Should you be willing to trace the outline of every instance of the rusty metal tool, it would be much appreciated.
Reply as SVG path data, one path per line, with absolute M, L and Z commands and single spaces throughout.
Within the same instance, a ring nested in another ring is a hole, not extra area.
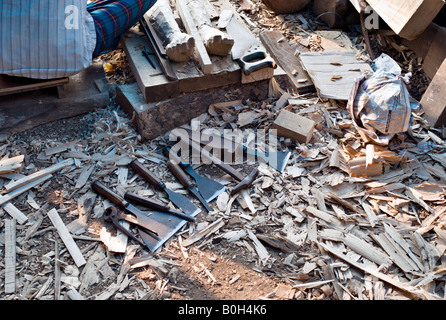
M 162 190 L 165 191 L 171 201 L 179 208 L 185 213 L 191 216 L 194 216 L 201 212 L 200 208 L 195 205 L 188 199 L 184 196 L 167 188 L 165 184 L 140 162 L 136 159 L 130 163 L 130 167 L 136 172 L 154 188 L 158 190 Z
M 115 228 L 119 230 L 126 235 L 143 246 L 148 248 L 147 244 L 137 237 L 131 232 L 122 225 L 121 225 L 119 221 L 122 220 L 128 221 L 132 223 L 134 223 L 134 218 L 129 219 L 128 215 L 124 215 L 122 212 L 118 213 L 118 210 L 113 206 L 106 208 L 103 215 L 104 220 L 107 221 L 111 222 L 114 224 Z
M 180 166 L 172 161 L 168 161 L 167 165 L 170 170 L 173 174 L 180 182 L 183 186 L 187 189 L 198 199 L 208 212 L 214 211 L 213 210 L 199 192 L 195 184 L 182 169 Z
M 195 181 L 198 190 L 203 197 L 206 201 L 208 203 L 215 199 L 222 193 L 226 190 L 226 187 L 220 183 L 216 181 L 201 175 L 196 171 L 192 167 L 190 164 L 184 163 L 181 159 L 174 151 L 169 148 L 164 148 L 163 152 L 170 160 L 179 164 L 184 171 L 192 177 Z
M 231 190 L 230 194 L 234 195 L 242 190 L 246 189 L 250 186 L 257 176 L 259 172 L 257 168 L 253 169 L 248 176 L 245 177 L 243 174 L 221 160 L 202 148 L 198 143 L 190 139 L 186 131 L 181 129 L 176 129 L 171 132 L 174 135 L 181 141 L 188 144 L 191 148 L 197 152 L 217 166 L 235 179 L 240 182 Z
M 174 210 L 167 205 L 152 199 L 149 199 L 127 191 L 124 195 L 124 199 L 153 210 L 164 212 L 177 216 L 190 222 L 196 222 L 196 218 L 179 211 Z
M 118 195 L 98 181 L 94 181 L 92 184 L 92 188 L 101 195 L 105 197 L 123 209 L 127 210 L 131 214 L 135 216 L 137 223 L 145 228 L 138 228 L 141 237 L 150 251 L 154 252 L 181 228 L 187 221 L 172 214 L 158 211 L 143 212 Z M 146 231 L 146 229 L 152 230 L 152 233 Z
M 182 128 L 189 133 L 189 137 L 203 146 L 211 146 L 213 149 L 217 148 L 222 150 L 222 154 L 229 153 L 233 152 L 232 158 L 234 159 L 237 148 L 241 148 L 245 154 L 253 156 L 259 160 L 266 163 L 277 171 L 282 172 L 285 168 L 291 155 L 291 151 L 270 151 L 262 152 L 258 150 L 253 148 L 249 148 L 242 144 L 239 144 L 231 140 L 226 139 L 223 137 L 201 133 L 198 135 L 194 135 L 190 129 Z

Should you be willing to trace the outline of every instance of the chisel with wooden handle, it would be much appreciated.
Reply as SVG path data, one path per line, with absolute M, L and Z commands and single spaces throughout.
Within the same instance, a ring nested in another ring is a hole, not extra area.
M 168 161 L 167 165 L 175 177 L 179 180 L 181 184 L 193 194 L 194 194 L 196 198 L 200 201 L 207 211 L 209 212 L 213 211 L 213 210 L 199 192 L 195 184 L 181 168 L 180 166 L 172 161 Z
M 158 190 L 162 190 L 165 191 L 171 201 L 179 208 L 185 213 L 191 216 L 194 216 L 201 212 L 200 208 L 195 205 L 188 199 L 184 196 L 167 188 L 165 184 L 148 169 L 140 162 L 136 159 L 130 163 L 130 167 L 136 172 L 154 188 Z

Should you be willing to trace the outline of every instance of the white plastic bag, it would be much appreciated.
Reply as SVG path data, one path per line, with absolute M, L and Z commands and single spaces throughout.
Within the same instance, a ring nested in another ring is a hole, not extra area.
M 413 108 L 419 108 L 419 104 L 412 99 L 401 76 L 401 69 L 395 61 L 386 54 L 382 54 L 381 56 L 374 60 L 372 67 L 374 71 L 357 80 L 352 90 L 348 103 L 347 108 L 350 113 L 357 128 L 361 134 L 365 134 L 377 144 L 387 145 L 391 139 L 395 134 L 405 132 L 409 127 Z

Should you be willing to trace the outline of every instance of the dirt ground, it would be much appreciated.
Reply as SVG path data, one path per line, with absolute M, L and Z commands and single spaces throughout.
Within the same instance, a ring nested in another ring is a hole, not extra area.
M 85 299 L 136 300 L 251 300 L 266 299 L 325 300 L 337 299 L 330 287 L 321 285 L 309 290 L 295 289 L 291 286 L 297 283 L 319 281 L 323 278 L 317 269 L 307 270 L 309 263 L 322 267 L 330 257 L 317 255 L 315 245 L 305 241 L 300 251 L 291 254 L 265 244 L 270 258 L 265 263 L 261 263 L 253 243 L 245 236 L 238 241 L 231 242 L 218 231 L 184 250 L 181 243 L 192 231 L 187 229 L 174 236 L 163 249 L 153 255 L 157 260 L 141 267 L 124 270 L 126 258 L 148 254 L 133 242 L 129 242 L 132 252 L 124 254 L 108 252 L 102 243 L 91 239 L 98 239 L 100 231 L 104 224 L 100 217 L 96 218 L 90 217 L 88 228 L 82 235 L 90 239 L 77 238 L 76 243 L 89 261 L 95 263 L 98 279 L 85 285 L 82 281 L 82 269 L 76 270 L 62 244 L 48 218 L 44 218 L 38 230 L 31 238 L 24 241 L 28 225 L 17 225 L 18 249 L 17 267 L 19 280 L 15 294 L 5 294 L 4 289 L 4 273 L 0 274 L 0 300 L 54 300 L 54 276 L 55 260 L 47 257 L 53 257 L 56 241 L 61 252 L 60 267 L 64 275 L 81 281 L 75 285 L 62 281 L 61 299 L 68 299 L 69 288 L 76 287 Z M 90 144 L 98 148 L 98 141 L 109 144 L 111 140 L 98 138 L 107 133 L 106 122 L 110 131 L 115 130 L 119 121 L 125 122 L 126 130 L 121 132 L 129 137 L 137 137 L 131 139 L 134 149 L 145 145 L 148 150 L 157 151 L 153 143 L 138 140 L 136 129 L 119 107 L 112 104 L 108 107 L 87 114 L 54 122 L 8 137 L 4 136 L 0 142 L 1 157 L 25 154 L 23 175 L 48 166 L 53 161 L 40 156 L 46 149 L 57 144 L 77 141 L 84 148 Z M 77 176 L 64 173 L 56 173 L 52 179 L 42 187 L 36 187 L 34 199 L 40 208 L 47 204 L 51 208 L 56 208 L 66 224 L 77 219 L 78 200 L 82 193 L 75 188 Z M 102 58 L 106 64 L 111 60 L 116 65 L 106 74 L 113 94 L 113 85 L 135 82 L 121 49 Z M 270 215 L 266 221 L 251 221 L 250 226 L 260 234 L 283 233 L 284 223 Z M 271 13 L 245 13 L 255 22 L 261 18 L 263 25 L 270 23 L 280 28 L 286 22 L 297 24 L 294 15 L 281 15 L 280 19 Z M 409 89 L 414 98 L 420 98 L 426 87 L 427 80 L 422 70 L 415 68 L 412 84 Z M 14 204 L 34 221 L 38 218 L 36 209 L 30 206 L 29 195 L 24 194 L 15 199 Z M 225 230 L 241 230 L 247 222 L 236 216 L 226 221 Z M 218 220 L 218 215 L 200 213 L 197 223 L 212 223 Z M 345 291 L 355 292 L 355 281 L 363 276 L 358 271 L 352 270 L 352 277 Z M 374 42 L 376 52 L 387 52 L 400 59 L 400 53 L 389 47 L 383 47 Z M 4 227 L 4 221 L 9 215 L 0 210 L 0 228 Z M 302 13 L 311 21 L 313 14 L 309 9 Z M 270 196 L 274 198 L 274 190 L 265 190 Z M 175 181 L 171 176 L 164 176 L 168 181 Z M 4 262 L 0 260 L 0 265 L 4 270 Z M 96 255 L 100 258 L 96 261 L 92 258 Z M 357 29 L 351 34 L 358 35 Z

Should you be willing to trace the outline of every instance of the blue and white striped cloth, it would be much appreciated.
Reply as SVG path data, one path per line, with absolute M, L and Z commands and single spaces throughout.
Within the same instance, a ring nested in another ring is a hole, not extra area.
M 14 76 L 21 76 L 31 78 L 48 79 L 65 77 L 76 73 L 92 64 L 93 55 L 96 45 L 96 37 L 95 24 L 92 17 L 87 10 L 87 0 L 0 0 L 0 74 L 6 74 Z

